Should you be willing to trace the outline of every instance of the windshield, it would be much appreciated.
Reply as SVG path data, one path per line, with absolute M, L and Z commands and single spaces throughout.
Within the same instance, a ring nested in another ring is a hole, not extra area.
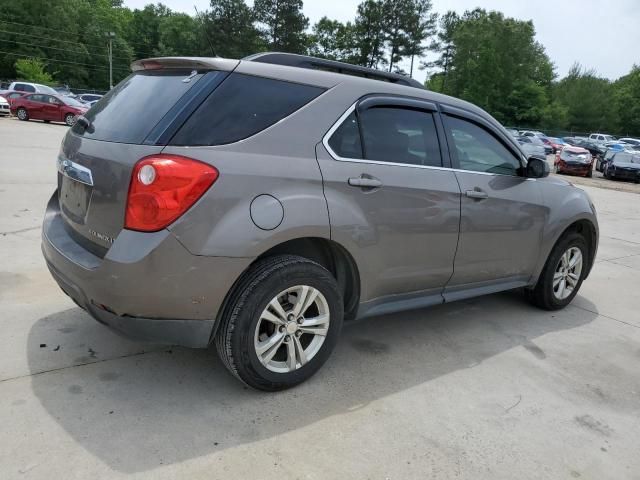
M 591 156 L 588 152 L 576 152 L 565 149 L 562 150 L 561 157 L 564 160 L 570 160 L 589 161 Z
M 59 99 L 64 103 L 69 106 L 78 107 L 84 107 L 87 105 L 85 105 L 73 98 L 69 97 L 63 97 Z
M 36 86 L 41 93 L 44 93 L 53 95 L 57 95 L 60 93 L 58 92 L 52 88 L 44 85 L 36 84 Z
M 92 139 L 124 143 L 141 143 L 155 126 L 173 106 L 177 104 L 183 95 L 193 87 L 204 74 L 200 73 L 193 75 L 192 70 L 186 70 L 152 71 L 142 71 L 132 74 L 107 93 L 85 116 L 94 127 L 90 130 L 84 130 L 76 125 L 72 132 Z

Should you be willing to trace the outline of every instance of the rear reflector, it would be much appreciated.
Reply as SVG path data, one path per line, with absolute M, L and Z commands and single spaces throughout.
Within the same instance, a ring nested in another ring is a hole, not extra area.
M 217 179 L 219 175 L 218 170 L 207 164 L 185 157 L 174 155 L 159 154 L 141 159 L 134 167 L 128 194 L 125 221 L 125 229 L 149 232 L 161 230 L 169 225 L 189 209 L 206 191 Z

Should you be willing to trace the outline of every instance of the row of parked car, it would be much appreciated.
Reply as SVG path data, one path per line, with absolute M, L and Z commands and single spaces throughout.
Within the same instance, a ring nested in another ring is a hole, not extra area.
M 84 114 L 91 106 L 102 98 L 102 95 L 89 93 L 76 95 L 67 89 L 56 89 L 42 84 L 23 82 L 11 82 L 6 89 L 0 91 L 0 115 L 15 115 L 21 120 L 26 121 L 33 119 L 42 120 L 46 122 L 62 122 L 70 126 L 74 124 L 78 115 Z
M 594 168 L 603 173 L 604 177 L 610 179 L 628 179 L 640 184 L 640 139 L 626 137 L 617 139 L 611 135 L 599 133 L 593 133 L 586 137 L 550 137 L 539 131 L 525 131 L 509 128 L 508 130 L 517 140 L 525 152 L 529 155 L 545 156 L 555 153 L 554 166 L 555 173 L 579 175 L 592 178 Z

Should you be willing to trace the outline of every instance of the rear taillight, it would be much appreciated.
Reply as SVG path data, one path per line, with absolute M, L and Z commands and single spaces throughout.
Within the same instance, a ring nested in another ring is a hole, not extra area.
M 168 226 L 190 208 L 218 178 L 219 174 L 218 170 L 211 166 L 201 162 L 181 156 L 161 154 L 144 158 L 135 165 L 133 170 L 128 194 L 125 221 L 125 228 L 133 230 L 150 232 L 160 230 Z

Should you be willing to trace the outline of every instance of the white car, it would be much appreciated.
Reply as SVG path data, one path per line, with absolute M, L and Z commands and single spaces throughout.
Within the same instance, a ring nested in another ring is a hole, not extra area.
M 4 97 L 0 96 L 0 115 L 6 116 L 10 115 L 10 108 L 9 103 Z
M 52 88 L 48 86 L 40 84 L 27 82 L 19 82 L 12 82 L 9 86 L 8 91 L 19 91 L 33 93 L 42 93 L 52 95 L 58 95 L 58 92 Z
M 611 135 L 599 133 L 593 133 L 589 135 L 589 140 L 593 141 L 597 144 L 599 145 L 603 145 L 607 142 L 612 142 L 617 141 L 615 137 Z

